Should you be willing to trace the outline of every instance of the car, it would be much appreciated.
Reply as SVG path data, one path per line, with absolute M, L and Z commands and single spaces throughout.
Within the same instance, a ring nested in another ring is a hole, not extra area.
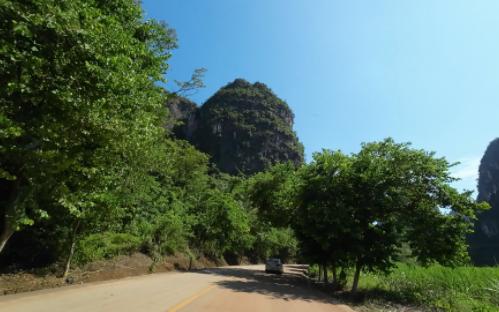
M 276 258 L 271 258 L 267 260 L 265 266 L 265 272 L 270 273 L 282 274 L 283 272 L 283 265 L 280 259 Z

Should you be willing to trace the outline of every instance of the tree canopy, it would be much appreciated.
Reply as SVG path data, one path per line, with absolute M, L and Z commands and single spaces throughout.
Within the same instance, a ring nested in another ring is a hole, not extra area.
M 296 196 L 297 204 L 296 232 L 305 244 L 316 247 L 306 249 L 313 260 L 340 266 L 355 266 L 354 292 L 357 288 L 360 270 L 387 271 L 395 264 L 399 250 L 406 242 L 420 263 L 427 264 L 435 261 L 445 265 L 465 263 L 467 259 L 466 235 L 471 232 L 476 214 L 486 209 L 488 205 L 475 203 L 469 192 L 460 193 L 449 185 L 453 180 L 449 171 L 450 165 L 444 158 L 435 158 L 433 153 L 413 149 L 407 144 L 398 144 L 390 139 L 379 142 L 363 144 L 360 153 L 347 156 L 340 152 L 326 151 L 315 154 L 312 163 L 302 169 L 301 185 Z
M 105 210 L 116 205 L 117 195 L 105 190 L 117 190 L 132 186 L 138 177 L 151 170 L 159 153 L 152 148 L 163 135 L 161 122 L 165 115 L 162 108 L 163 94 L 155 82 L 161 80 L 167 68 L 166 62 L 175 43 L 167 27 L 153 21 L 144 21 L 140 7 L 132 1 L 4 1 L 0 9 L 1 23 L 0 79 L 6 87 L 0 90 L 0 104 L 2 173 L 6 202 L 2 215 L 4 223 L 0 250 L 13 232 L 40 218 L 49 217 L 48 208 L 39 206 L 41 197 L 52 206 L 63 207 L 74 220 L 96 213 L 110 213 Z
M 168 132 L 170 120 L 164 103 L 170 94 L 161 87 L 171 52 L 176 46 L 175 33 L 163 23 L 145 19 L 137 1 L 54 1 L 36 0 L 32 1 L 4 1 L 0 7 L 0 69 L 0 79 L 6 87 L 0 90 L 0 176 L 1 204 L 0 251 L 3 264 L 30 265 L 43 265 L 53 261 L 63 261 L 67 274 L 74 254 L 77 261 L 83 262 L 140 250 L 158 259 L 166 254 L 181 251 L 199 253 L 219 257 L 226 252 L 241 253 L 251 248 L 249 216 L 241 203 L 211 175 L 208 157 L 187 143 L 173 139 Z

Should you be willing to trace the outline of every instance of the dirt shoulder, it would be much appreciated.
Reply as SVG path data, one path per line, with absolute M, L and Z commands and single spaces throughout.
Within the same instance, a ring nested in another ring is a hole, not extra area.
M 227 264 L 222 261 L 215 261 L 202 257 L 190 260 L 187 255 L 181 254 L 165 257 L 163 261 L 156 263 L 149 257 L 141 253 L 135 253 L 128 256 L 121 256 L 108 260 L 94 262 L 72 270 L 66 279 L 61 278 L 55 269 L 48 268 L 4 274 L 0 274 L 0 295 L 4 295 L 37 290 L 60 287 L 74 284 L 78 284 L 124 278 L 125 277 L 149 274 L 156 272 L 165 272 L 177 270 L 182 270 L 208 268 Z

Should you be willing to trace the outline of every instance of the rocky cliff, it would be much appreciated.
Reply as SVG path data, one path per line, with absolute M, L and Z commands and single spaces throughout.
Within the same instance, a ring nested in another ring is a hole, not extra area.
M 492 265 L 499 264 L 499 171 L 499 138 L 490 143 L 483 157 L 479 168 L 478 195 L 478 200 L 483 201 L 487 201 L 492 207 L 490 210 L 480 214 L 478 221 L 475 224 L 475 233 L 470 236 L 470 254 L 474 263 L 480 265 Z
M 263 83 L 256 83 L 252 84 L 242 79 L 237 79 L 219 90 L 199 108 L 195 109 L 186 101 L 177 99 L 169 104 L 172 114 L 181 124 L 174 129 L 174 133 L 180 138 L 187 139 L 202 151 L 210 155 L 213 161 L 221 171 L 231 174 L 250 174 L 261 171 L 274 163 L 289 161 L 298 164 L 303 163 L 303 147 L 293 130 L 294 115 L 286 103 L 280 99 Z
M 198 117 L 198 108 L 196 104 L 187 98 L 175 95 L 171 97 L 168 101 L 167 105 L 169 109 L 171 119 L 168 123 L 168 127 L 173 133 L 175 137 L 184 140 L 192 140 L 194 133 L 197 129 Z

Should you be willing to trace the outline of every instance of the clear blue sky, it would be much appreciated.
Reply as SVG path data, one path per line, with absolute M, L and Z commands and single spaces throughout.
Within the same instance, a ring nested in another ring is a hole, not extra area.
M 455 169 L 455 174 L 463 179 L 457 186 L 474 190 L 478 163 L 489 141 L 499 136 L 499 0 L 438 0 L 380 0 L 376 1 L 294 0 L 143 0 L 146 17 L 165 21 L 177 31 L 180 46 L 170 61 L 170 70 L 166 79 L 188 80 L 195 67 L 208 68 L 205 80 L 207 87 L 191 98 L 200 104 L 222 86 L 238 77 L 266 83 L 276 94 L 287 102 L 295 113 L 295 129 L 305 148 L 308 161 L 313 152 L 326 148 L 356 153 L 361 142 L 377 140 L 390 136 L 399 141 L 411 141 L 415 147 L 436 151 L 438 155 L 464 163 Z

